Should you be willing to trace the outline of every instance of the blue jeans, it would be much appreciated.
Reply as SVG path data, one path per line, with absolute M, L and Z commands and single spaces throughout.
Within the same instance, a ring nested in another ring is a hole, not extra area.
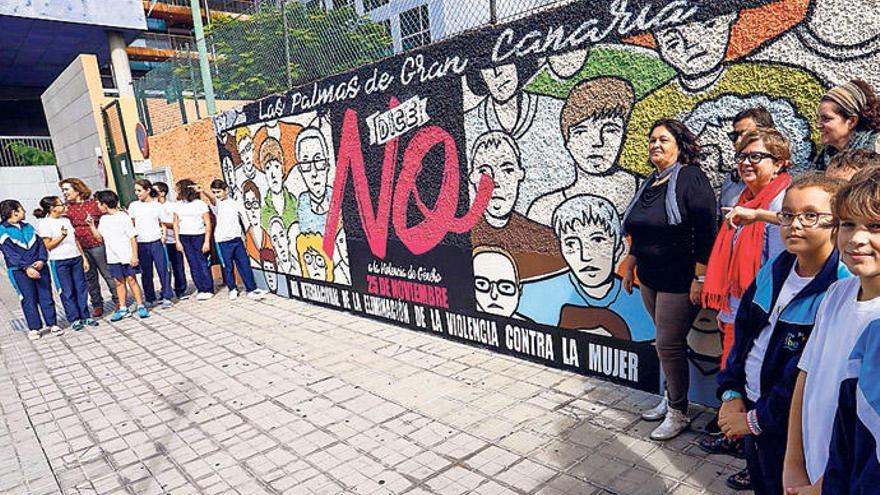
M 185 235 L 181 234 L 179 237 L 188 263 L 190 267 L 190 273 L 198 291 L 199 292 L 213 293 L 213 280 L 208 262 L 207 254 L 200 252 L 205 240 L 205 234 L 193 235 Z
M 155 266 L 160 281 L 161 289 L 161 298 L 165 300 L 171 300 L 172 294 L 169 265 L 161 239 L 156 241 L 144 243 L 138 243 L 138 252 L 139 264 L 142 274 L 141 278 L 145 301 L 151 303 L 156 301 L 156 295 L 154 287 L 153 268 Z
M 48 267 L 44 266 L 40 272 L 41 278 L 34 280 L 29 278 L 24 271 L 17 269 L 8 269 L 10 279 L 16 292 L 20 297 L 21 305 L 29 330 L 39 330 L 43 327 L 40 312 L 47 326 L 57 325 L 57 320 L 50 280 L 51 276 Z
M 89 318 L 87 303 L 88 285 L 86 280 L 81 256 L 62 260 L 49 260 L 49 266 L 68 321 L 73 322 Z M 89 267 L 93 270 L 97 270 L 97 267 Z
M 184 261 L 184 255 L 177 251 L 175 243 L 166 243 L 164 247 L 170 266 L 173 277 L 173 288 L 175 295 L 179 298 L 185 294 L 187 287 L 187 282 Z
M 231 240 L 217 243 L 217 250 L 219 255 L 224 277 L 224 281 L 229 290 L 237 289 L 234 272 L 234 268 L 237 268 L 247 292 L 256 291 L 256 285 L 245 246 L 241 238 Z

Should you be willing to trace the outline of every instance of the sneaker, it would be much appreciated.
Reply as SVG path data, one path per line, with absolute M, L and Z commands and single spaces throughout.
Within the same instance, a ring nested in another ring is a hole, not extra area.
M 265 298 L 266 297 L 264 292 L 262 292 L 258 289 L 253 291 L 252 291 L 247 294 L 248 298 L 255 300 L 261 300 Z
M 104 313 L 103 307 L 99 306 L 95 306 L 93 310 L 92 315 L 93 318 L 100 318 Z
M 168 299 L 164 299 L 161 301 L 160 308 L 163 309 L 168 309 L 172 307 L 173 305 L 172 301 Z
M 78 332 L 78 331 L 82 330 L 85 325 L 85 321 L 83 320 L 77 320 L 72 323 L 72 328 L 73 330 Z
M 650 436 L 651 440 L 662 441 L 673 439 L 689 427 L 690 421 L 686 414 L 674 409 L 669 408 L 665 417 L 661 424 L 651 432 Z
M 85 320 L 84 321 L 87 326 L 91 326 L 95 327 L 99 325 L 98 321 L 92 318 L 88 318 Z
M 142 319 L 147 318 L 150 316 L 148 309 L 143 305 L 137 307 L 136 311 L 138 316 Z
M 734 474 L 727 478 L 726 482 L 727 486 L 734 490 L 739 491 L 752 490 L 752 484 L 750 476 L 747 468 L 739 472 Z
M 51 334 L 54 335 L 59 336 L 64 334 L 64 331 L 60 326 L 56 325 L 52 325 L 49 329 Z
M 185 293 L 179 296 L 178 295 L 178 300 L 181 301 L 187 300 L 192 296 L 189 294 Z
M 214 294 L 209 292 L 199 292 L 196 298 L 199 301 L 204 301 L 210 299 L 214 296 Z
M 658 404 L 652 408 L 642 412 L 641 416 L 643 420 L 650 421 L 658 421 L 662 420 L 666 417 L 668 408 L 668 400 L 666 395 L 665 395 Z
M 39 340 L 42 336 L 40 331 L 38 330 L 30 330 L 28 333 L 28 338 L 33 341 L 34 340 Z
M 229 300 L 235 300 L 239 297 L 239 293 L 237 289 L 233 289 L 229 291 L 228 296 Z
M 113 314 L 110 319 L 111 322 L 116 322 L 128 317 L 132 316 L 130 312 L 127 307 L 123 307 L 116 310 Z

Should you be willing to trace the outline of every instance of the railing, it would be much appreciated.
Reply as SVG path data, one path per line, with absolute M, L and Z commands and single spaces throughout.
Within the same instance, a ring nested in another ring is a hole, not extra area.
M 0 167 L 11 167 L 37 165 L 55 165 L 55 155 L 50 137 L 28 136 L 0 136 Z
M 134 47 L 140 47 L 154 49 L 162 49 L 178 51 L 184 51 L 191 50 L 195 45 L 195 39 L 191 36 L 177 35 L 165 33 L 157 33 L 147 32 L 140 35 L 140 37 L 132 42 L 129 46 Z
M 212 12 L 222 12 L 242 14 L 251 14 L 256 10 L 256 6 L 260 0 L 206 0 L 200 0 L 203 9 L 207 3 L 207 9 Z M 183 7 L 190 7 L 190 0 L 158 0 L 158 3 Z

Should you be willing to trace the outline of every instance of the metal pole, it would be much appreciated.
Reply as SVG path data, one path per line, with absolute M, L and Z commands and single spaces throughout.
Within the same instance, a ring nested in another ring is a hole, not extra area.
M 284 46 L 285 62 L 284 67 L 287 83 L 287 88 L 288 90 L 292 89 L 292 76 L 290 72 L 290 55 L 288 23 L 287 21 L 285 9 L 285 0 L 280 0 L 280 9 L 284 33 Z
M 489 0 L 489 7 L 490 23 L 494 26 L 497 22 L 496 0 Z
M 209 115 L 216 114 L 215 100 L 210 69 L 207 56 L 207 50 L 205 41 L 200 9 L 199 0 L 190 0 L 192 13 L 195 37 L 198 51 L 200 70 L 203 84 L 207 109 Z

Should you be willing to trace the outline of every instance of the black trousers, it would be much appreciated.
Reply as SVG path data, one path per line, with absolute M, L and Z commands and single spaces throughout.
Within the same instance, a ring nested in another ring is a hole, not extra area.
M 783 495 L 782 475 L 787 438 L 785 434 L 781 435 L 764 432 L 761 436 L 755 437 L 750 435 L 745 437 L 745 455 L 755 495 Z

